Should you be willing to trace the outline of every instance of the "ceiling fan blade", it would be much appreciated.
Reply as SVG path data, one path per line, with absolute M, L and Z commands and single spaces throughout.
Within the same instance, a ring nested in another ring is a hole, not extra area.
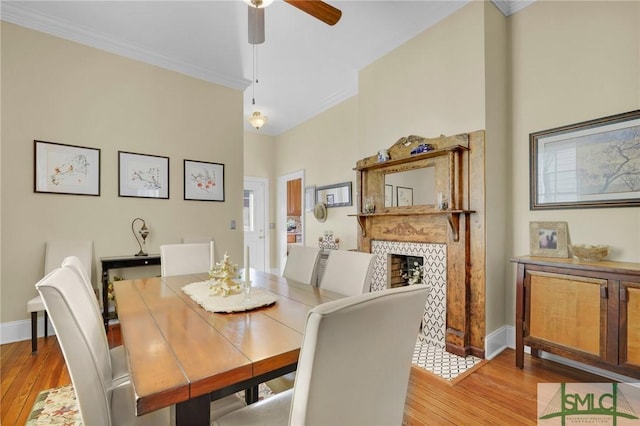
M 257 8 L 248 6 L 248 37 L 249 43 L 254 45 L 264 43 L 265 39 L 265 29 L 264 12 L 264 8 Z
M 287 3 L 324 22 L 329 25 L 335 25 L 340 20 L 342 13 L 340 10 L 320 0 L 283 0 Z

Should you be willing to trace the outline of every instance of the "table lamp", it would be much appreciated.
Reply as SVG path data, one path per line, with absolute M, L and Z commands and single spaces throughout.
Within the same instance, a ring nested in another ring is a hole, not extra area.
M 131 226 L 134 236 L 139 245 L 140 251 L 134 256 L 148 256 L 148 253 L 144 252 L 144 248 L 146 241 L 146 239 L 149 234 L 149 230 L 146 226 L 146 222 L 142 219 L 138 217 L 133 220 Z M 142 225 L 136 234 L 134 227 L 136 221 L 141 221 Z M 138 237 L 138 233 L 142 239 L 142 243 Z

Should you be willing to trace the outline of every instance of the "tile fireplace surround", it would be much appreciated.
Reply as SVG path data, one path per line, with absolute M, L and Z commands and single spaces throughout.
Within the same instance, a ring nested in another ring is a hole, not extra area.
M 388 287 L 387 279 L 388 260 L 391 255 L 400 255 L 422 257 L 425 268 L 424 283 L 430 287 L 422 320 L 422 332 L 419 339 L 424 343 L 444 348 L 445 343 L 447 263 L 446 244 L 421 243 L 371 240 L 371 252 L 378 255 L 375 261 L 372 278 L 371 291 L 383 290 Z
M 453 380 L 469 369 L 479 364 L 482 359 L 472 356 L 461 357 L 447 352 L 445 348 L 446 306 L 447 259 L 446 244 L 404 242 L 372 240 L 371 245 L 372 252 L 378 255 L 375 261 L 372 278 L 371 291 L 383 290 L 388 287 L 388 268 L 391 256 L 396 255 L 422 257 L 425 272 L 423 282 L 430 287 L 422 319 L 422 331 L 417 340 L 412 362 L 416 365 L 429 371 L 447 380 Z

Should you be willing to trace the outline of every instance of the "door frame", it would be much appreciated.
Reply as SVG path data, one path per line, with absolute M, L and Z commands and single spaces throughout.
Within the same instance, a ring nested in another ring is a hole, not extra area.
M 264 224 L 264 241 L 265 271 L 270 272 L 271 270 L 271 252 L 270 233 L 271 233 L 269 217 L 270 208 L 269 179 L 267 178 L 256 177 L 248 176 L 244 176 L 243 183 L 243 191 L 244 189 L 244 184 L 246 181 L 260 183 L 264 185 L 264 210 L 263 214 Z M 243 246 L 244 244 L 244 230 L 243 232 Z
M 301 179 L 301 215 L 302 237 L 301 244 L 305 246 L 305 217 L 304 194 L 305 182 L 304 169 L 287 174 L 279 176 L 277 184 L 277 221 L 276 226 L 278 238 L 277 236 L 278 268 L 281 275 L 286 262 L 287 252 L 287 232 L 286 228 L 287 206 L 287 182 L 290 180 Z

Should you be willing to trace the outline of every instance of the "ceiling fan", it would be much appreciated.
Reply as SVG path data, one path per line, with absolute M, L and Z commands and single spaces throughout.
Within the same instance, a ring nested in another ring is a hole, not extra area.
M 338 9 L 320 0 L 283 0 L 287 3 L 312 16 L 329 25 L 334 25 L 340 20 L 342 12 Z M 260 44 L 265 41 L 264 8 L 273 2 L 273 0 L 244 0 L 248 5 L 248 32 L 250 44 Z

